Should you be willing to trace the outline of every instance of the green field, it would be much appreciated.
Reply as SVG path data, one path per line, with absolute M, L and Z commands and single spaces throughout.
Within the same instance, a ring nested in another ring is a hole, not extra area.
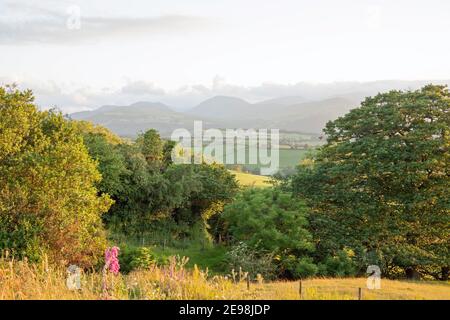
M 271 161 L 272 154 L 274 153 L 279 155 L 279 167 L 281 170 L 286 169 L 293 169 L 309 154 L 314 153 L 317 147 L 323 144 L 323 141 L 318 139 L 318 136 L 298 133 L 280 133 L 279 148 L 272 150 L 268 147 L 269 155 L 267 156 Z M 231 164 L 227 159 L 227 148 L 225 144 L 220 152 L 222 153 L 222 157 L 218 156 L 213 153 L 212 156 L 218 162 L 226 164 L 229 169 L 233 169 L 233 167 L 240 166 L 243 172 L 249 171 L 253 173 L 259 172 L 259 168 L 270 166 L 262 163 L 261 164 L 259 152 L 265 152 L 259 149 L 256 150 L 258 159 L 257 163 L 251 163 L 249 153 L 249 145 L 247 140 L 245 143 L 239 144 L 235 142 L 233 151 L 234 153 L 234 159 Z M 242 154 L 245 154 L 245 162 L 238 161 L 242 156 Z M 192 154 L 196 153 L 192 148 Z M 203 155 L 207 158 L 211 158 L 207 155 Z M 208 143 L 203 146 L 206 147 Z
M 230 170 L 230 172 L 234 175 L 241 186 L 265 187 L 270 186 L 270 179 L 264 176 L 257 175 Z
M 301 161 L 303 159 L 309 154 L 313 153 L 315 149 L 289 149 L 281 148 L 278 149 L 279 157 L 279 168 L 282 169 L 295 168 Z M 243 164 L 239 163 L 238 166 L 242 167 L 243 171 L 251 170 L 251 171 L 259 169 L 263 167 L 269 167 L 268 165 L 264 165 L 259 162 L 256 164 L 249 163 L 248 157 L 248 153 L 246 157 L 246 162 Z M 233 168 L 233 165 L 227 165 L 231 168 Z M 242 148 L 236 150 L 242 150 Z M 246 151 L 247 153 L 248 151 L 248 147 Z

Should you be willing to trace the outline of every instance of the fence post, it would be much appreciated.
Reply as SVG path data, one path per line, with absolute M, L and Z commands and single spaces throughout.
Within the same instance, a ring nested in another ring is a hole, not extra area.
M 362 289 L 360 286 L 358 289 L 358 300 L 363 300 L 363 296 Z
M 247 275 L 247 290 L 250 290 L 250 277 L 251 276 Z
M 299 292 L 300 298 L 302 301 L 303 297 L 302 282 L 302 281 L 301 279 L 299 282 Z

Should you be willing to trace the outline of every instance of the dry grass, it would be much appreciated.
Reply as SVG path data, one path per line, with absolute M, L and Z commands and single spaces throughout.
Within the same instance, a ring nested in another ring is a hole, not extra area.
M 358 299 L 358 288 L 363 288 L 363 300 L 418 300 L 450 300 L 450 282 L 416 281 L 404 281 L 381 279 L 381 288 L 376 290 L 369 290 L 366 286 L 366 278 L 326 278 L 324 279 L 317 279 L 303 280 L 302 285 L 303 299 L 308 300 L 320 300 L 324 299 L 335 300 L 353 300 Z M 275 282 L 262 285 L 255 285 L 255 296 L 259 299 L 299 299 L 299 282 Z
M 186 260 L 180 259 L 172 259 L 170 265 L 163 267 L 154 267 L 150 270 L 132 272 L 128 275 L 108 276 L 107 282 L 108 288 L 107 292 L 102 291 L 102 274 L 93 272 L 81 274 L 81 290 L 71 291 L 66 286 L 66 272 L 64 268 L 55 268 L 44 262 L 40 264 L 32 264 L 22 261 L 10 261 L 0 258 L 0 300 L 9 299 L 123 299 L 272 299 L 294 300 L 299 299 L 299 282 L 273 282 L 260 284 L 252 283 L 248 291 L 245 283 L 234 284 L 228 278 L 216 276 L 209 278 L 208 273 L 195 269 L 190 271 L 185 268 Z M 382 280 L 382 288 L 378 290 L 363 289 L 363 299 L 441 299 L 450 300 L 450 283 L 436 282 L 417 282 Z M 303 281 L 303 299 L 357 299 L 359 287 L 365 288 L 367 281 L 363 278 L 346 278 L 344 279 L 312 279 Z

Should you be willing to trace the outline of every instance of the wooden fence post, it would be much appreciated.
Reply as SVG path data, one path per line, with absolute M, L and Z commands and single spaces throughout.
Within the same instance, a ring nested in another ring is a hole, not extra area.
M 302 280 L 300 280 L 299 283 L 299 293 L 300 299 L 303 299 L 303 295 L 302 284 Z
M 247 275 L 247 290 L 250 290 L 250 277 L 251 276 Z
M 358 300 L 363 300 L 363 294 L 362 289 L 360 286 L 358 289 Z

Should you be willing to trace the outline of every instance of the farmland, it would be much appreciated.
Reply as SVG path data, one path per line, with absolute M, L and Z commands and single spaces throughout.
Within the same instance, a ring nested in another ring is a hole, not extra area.
M 449 274 L 448 255 L 448 136 L 443 128 L 448 128 L 449 91 L 444 87 L 431 85 L 414 92 L 390 92 L 378 95 L 345 116 L 329 123 L 325 129 L 326 143 L 312 144 L 322 139 L 292 133 L 282 139 L 279 149 L 262 156 L 276 166 L 280 152 L 281 174 L 273 177 L 250 174 L 246 165 L 254 165 L 257 172 L 266 163 L 225 165 L 214 161 L 176 162 L 172 152 L 177 150 L 176 141 L 163 139 L 156 129 L 146 130 L 134 140 L 125 140 L 106 129 L 87 122 L 68 119 L 57 110 L 41 111 L 33 102 L 32 91 L 0 87 L 0 124 L 2 128 L 0 138 L 0 299 L 361 299 L 448 299 Z M 365 278 L 368 267 L 382 277 L 382 289 L 365 290 Z M 235 145 L 234 154 L 248 153 L 245 144 Z M 429 121 L 429 107 L 433 103 L 436 121 Z M 194 160 L 188 147 L 185 158 Z M 420 121 L 409 124 L 411 117 Z
M 269 186 L 270 178 L 262 176 L 246 173 L 234 171 L 230 172 L 234 175 L 241 186 L 245 186 L 264 187 Z

